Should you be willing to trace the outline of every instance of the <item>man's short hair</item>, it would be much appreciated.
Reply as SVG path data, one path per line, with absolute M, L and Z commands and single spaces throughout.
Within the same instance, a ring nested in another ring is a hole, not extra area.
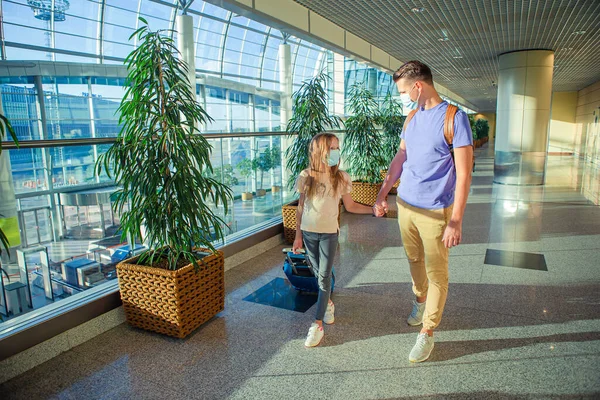
M 399 80 L 404 78 L 410 81 L 416 81 L 420 80 L 433 85 L 433 79 L 431 70 L 428 66 L 423 63 L 419 61 L 409 61 L 402 65 L 393 75 L 393 81 L 398 82 Z

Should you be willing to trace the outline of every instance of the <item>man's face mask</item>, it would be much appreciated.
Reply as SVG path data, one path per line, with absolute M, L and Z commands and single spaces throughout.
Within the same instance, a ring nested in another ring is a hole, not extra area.
M 400 99 L 402 103 L 404 108 L 410 110 L 415 109 L 417 106 L 418 101 L 420 97 L 420 92 L 416 100 L 413 101 L 410 96 L 410 93 L 415 89 L 416 85 L 416 82 L 408 92 L 402 93 L 400 95 Z

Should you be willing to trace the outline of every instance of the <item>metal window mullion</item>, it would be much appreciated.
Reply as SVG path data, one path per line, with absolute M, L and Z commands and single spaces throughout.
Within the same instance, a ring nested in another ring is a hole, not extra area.
M 50 198 L 51 213 L 53 221 L 53 228 L 52 233 L 53 241 L 59 241 L 63 234 L 61 221 L 62 217 L 59 207 L 56 202 L 55 197 L 52 176 L 53 178 L 53 161 L 50 152 L 50 148 L 44 148 L 42 154 L 42 160 L 44 167 L 48 190 L 48 194 Z M 48 132 L 47 128 L 48 124 L 46 113 L 45 100 L 43 90 L 42 77 L 38 75 L 34 77 L 34 82 L 37 95 L 37 101 L 36 106 L 38 109 L 38 114 L 40 118 L 38 120 L 41 127 L 40 131 L 43 139 L 48 139 Z
M 98 6 L 98 24 L 97 33 L 98 37 L 97 42 L 97 49 L 98 61 L 99 65 L 104 63 L 103 53 L 104 54 L 103 48 L 104 40 L 104 17 L 106 5 L 106 0 L 101 0 Z
M 7 59 L 6 54 L 6 49 L 4 35 L 4 27 L 3 6 L 3 0 L 0 0 L 0 59 L 5 60 Z
M 250 116 L 252 123 L 252 131 L 256 132 L 256 103 L 255 94 L 249 94 L 248 96 L 249 98 Z
M 227 89 L 225 91 L 225 99 L 226 115 L 227 129 L 229 133 L 233 132 L 232 111 L 231 107 L 232 107 L 229 97 L 230 91 L 231 90 Z
M 201 84 L 200 86 L 199 84 L 199 94 L 202 106 L 205 111 L 207 110 L 206 86 L 205 84 Z M 208 129 L 208 120 L 207 123 L 203 124 L 206 131 Z M 199 127 L 200 132 L 202 132 L 202 126 Z
M 91 79 L 88 79 L 88 102 L 90 123 L 91 135 L 92 139 L 97 137 L 96 130 L 96 117 L 94 112 L 93 105 L 92 88 Z M 94 163 L 98 160 L 98 145 L 92 145 L 93 151 Z M 95 176 L 96 183 L 100 183 L 100 175 Z
M 262 55 L 260 64 L 259 75 L 259 87 L 262 87 L 263 79 L 264 60 L 266 55 L 267 49 L 267 45 L 271 35 L 271 32 L 273 28 L 269 27 L 269 28 L 265 37 L 265 38 L 262 50 Z
M 230 12 L 229 20 L 225 26 L 225 29 L 223 33 L 221 47 L 221 66 L 220 77 L 223 78 L 224 70 L 224 66 L 225 62 L 224 57 L 225 49 L 227 41 L 228 35 L 229 27 L 231 24 L 231 19 L 233 18 L 233 14 L 234 13 Z
M 56 48 L 55 41 L 55 0 L 52 0 L 51 5 L 52 9 L 51 9 L 50 30 L 51 44 L 50 42 L 52 51 L 53 50 Z M 51 52 L 51 57 L 52 61 L 56 61 L 56 53 L 53 51 Z
M 171 12 L 171 16 L 169 20 L 170 26 L 169 32 L 169 36 L 172 40 L 175 32 L 176 24 L 177 12 L 179 9 L 181 5 L 179 1 L 177 1 L 177 3 L 174 7 L 173 6 Z
M 246 45 L 248 30 L 246 29 L 245 28 L 242 43 L 239 52 L 238 71 L 238 75 L 242 76 L 242 63 L 245 45 Z
M 135 23 L 135 30 L 139 29 L 140 25 L 140 21 L 139 19 L 141 15 L 141 5 L 143 0 L 138 0 L 137 13 L 137 17 Z M 138 46 L 138 38 L 137 34 L 134 38 L 134 48 L 137 48 Z
M 293 89 L 294 81 L 294 77 L 296 70 L 296 66 L 297 58 L 301 43 L 300 39 L 296 44 L 296 48 L 292 57 L 291 63 L 292 69 L 291 73 L 292 87 Z M 287 41 L 284 36 L 284 43 Z M 281 65 L 280 67 L 280 74 L 281 72 Z M 281 75 L 280 78 L 281 80 Z

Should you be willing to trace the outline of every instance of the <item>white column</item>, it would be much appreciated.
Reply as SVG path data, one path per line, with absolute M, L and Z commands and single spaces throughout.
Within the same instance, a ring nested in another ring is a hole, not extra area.
M 334 68 L 333 85 L 334 107 L 333 113 L 339 116 L 343 116 L 345 113 L 344 107 L 345 97 L 345 56 L 335 53 L 334 54 Z
M 193 30 L 193 20 L 192 16 L 186 15 L 178 15 L 176 18 L 177 42 L 177 47 L 179 51 L 179 58 L 184 61 L 188 68 L 188 78 L 191 90 L 196 96 L 196 83 L 195 60 L 195 50 Z
M 498 183 L 517 185 L 542 185 L 544 181 L 548 141 L 548 130 L 550 118 L 554 53 L 548 50 L 531 50 L 507 53 L 499 56 L 499 68 L 496 137 L 495 142 L 495 154 L 494 181 Z
M 289 44 L 281 44 L 279 47 L 279 55 L 280 79 L 281 103 L 280 115 L 282 127 L 284 131 L 292 114 L 292 104 L 293 82 L 291 60 L 291 49 Z
M 280 87 L 281 94 L 280 105 L 280 117 L 281 129 L 282 131 L 286 130 L 289 119 L 292 117 L 292 105 L 293 81 L 291 59 L 291 50 L 290 45 L 285 42 L 288 36 L 288 35 L 284 33 L 284 43 L 279 45 L 279 65 Z M 287 183 L 287 180 L 289 176 L 289 170 L 287 170 L 285 157 L 283 157 L 282 172 L 282 177 L 284 188 Z M 284 136 L 281 141 L 281 150 L 284 155 L 286 150 L 291 144 L 291 140 Z

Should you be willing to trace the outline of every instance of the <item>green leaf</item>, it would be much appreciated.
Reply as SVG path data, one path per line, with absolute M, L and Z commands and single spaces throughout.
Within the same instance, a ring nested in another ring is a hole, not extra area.
M 154 247 L 139 258 L 138 263 L 152 265 L 165 259 L 170 269 L 175 269 L 180 258 L 194 263 L 197 259 L 193 251 L 193 246 L 205 247 L 214 252 L 213 239 L 222 240 L 225 234 L 222 227 L 224 223 L 208 200 L 212 199 L 218 204 L 223 205 L 226 214 L 232 197 L 231 189 L 219 180 L 202 175 L 204 171 L 213 171 L 210 156 L 212 148 L 207 140 L 197 133 L 196 127 L 212 119 L 196 101 L 196 97 L 188 82 L 187 67 L 178 57 L 173 40 L 163 35 L 162 31 L 152 32 L 144 26 L 138 37 L 140 45 L 127 57 L 128 87 L 119 108 L 122 127 L 117 140 L 97 161 L 96 171 L 112 171 L 116 184 L 123 188 L 114 195 L 113 209 L 121 214 L 122 237 L 141 236 L 141 225 L 145 226 L 146 238 Z

